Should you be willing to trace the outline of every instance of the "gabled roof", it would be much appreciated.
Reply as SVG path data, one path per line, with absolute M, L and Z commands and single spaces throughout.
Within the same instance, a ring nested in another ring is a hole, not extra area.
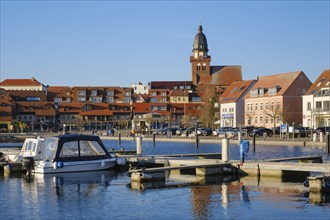
M 298 71 L 296 72 L 290 72 L 286 73 L 276 74 L 265 76 L 261 76 L 250 90 L 251 91 L 263 88 L 267 89 L 262 97 L 268 97 L 269 95 L 269 89 L 271 89 L 277 87 L 278 89 L 276 95 L 271 96 L 283 96 L 284 94 L 290 87 L 293 83 L 302 73 L 305 77 L 305 75 L 303 71 Z M 253 98 L 255 97 L 251 97 L 251 93 L 249 93 L 244 97 L 247 98 Z
M 252 84 L 256 81 L 253 80 L 247 80 L 245 81 L 233 82 L 221 96 L 221 103 L 232 103 L 237 102 L 237 101 L 245 92 L 250 86 Z
M 42 84 L 33 77 L 30 79 L 7 79 L 1 82 L 0 81 L 0 86 L 41 86 Z
M 321 89 L 324 88 L 329 88 L 330 90 L 330 69 L 325 69 L 321 74 L 308 90 L 305 95 L 307 95 L 318 94 Z

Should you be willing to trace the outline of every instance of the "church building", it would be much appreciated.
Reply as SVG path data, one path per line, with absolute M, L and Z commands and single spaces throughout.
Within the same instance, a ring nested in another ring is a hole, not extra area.
M 192 49 L 193 54 L 190 58 L 190 62 L 192 67 L 192 78 L 193 84 L 197 85 L 206 84 L 210 84 L 218 86 L 229 86 L 233 82 L 242 80 L 242 71 L 240 65 L 227 66 L 211 66 L 211 57 L 208 53 L 208 46 L 206 37 L 203 32 L 203 29 L 201 25 L 199 25 L 198 32 L 195 37 L 193 47 L 193 51 Z

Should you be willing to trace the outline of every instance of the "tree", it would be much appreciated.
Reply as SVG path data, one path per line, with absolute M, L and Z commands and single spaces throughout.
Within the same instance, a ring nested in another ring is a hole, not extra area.
M 284 122 L 287 120 L 288 116 L 287 113 L 286 115 L 280 105 L 275 106 L 277 107 L 272 106 L 269 108 L 264 110 L 265 115 L 269 117 L 272 122 L 273 120 L 273 134 L 275 137 L 275 133 L 276 121 L 282 119 L 281 121 Z
M 202 94 L 202 100 L 204 103 L 204 105 L 199 112 L 199 120 L 204 126 L 209 127 L 213 126 L 213 124 L 215 120 L 215 116 L 216 110 L 214 106 L 214 103 L 216 103 L 218 99 L 218 95 L 215 87 L 208 84 L 199 89 L 203 89 L 202 92 L 199 93 Z

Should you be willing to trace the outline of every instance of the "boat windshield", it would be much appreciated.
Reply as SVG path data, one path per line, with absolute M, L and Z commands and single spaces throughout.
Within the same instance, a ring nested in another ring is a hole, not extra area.
M 41 159 L 45 161 L 51 161 L 55 158 L 57 147 L 58 142 L 58 138 L 47 138 L 44 143 L 44 147 L 42 152 L 42 156 Z
M 85 156 L 89 156 L 106 155 L 104 151 L 97 141 L 94 141 L 83 140 L 79 141 L 73 141 L 65 142 L 63 145 L 60 155 L 61 158 L 66 157 L 74 157 Z M 79 147 L 80 145 L 80 149 L 79 151 Z

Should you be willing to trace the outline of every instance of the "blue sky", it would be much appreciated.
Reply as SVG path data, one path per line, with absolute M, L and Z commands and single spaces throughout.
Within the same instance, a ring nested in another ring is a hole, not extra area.
M 211 65 L 242 65 L 243 79 L 253 79 L 259 76 L 303 70 L 313 83 L 324 69 L 330 68 L 329 35 L 330 30 L 329 19 L 329 0 L 323 1 L 162 1 L 44 1 L 1 1 L 1 80 L 12 78 L 30 78 L 34 76 L 45 85 L 92 86 L 108 86 L 112 85 L 125 86 L 138 82 L 187 80 L 191 80 L 191 66 L 189 60 L 192 50 L 193 41 L 200 23 L 208 40 L 209 54 L 212 58 Z

